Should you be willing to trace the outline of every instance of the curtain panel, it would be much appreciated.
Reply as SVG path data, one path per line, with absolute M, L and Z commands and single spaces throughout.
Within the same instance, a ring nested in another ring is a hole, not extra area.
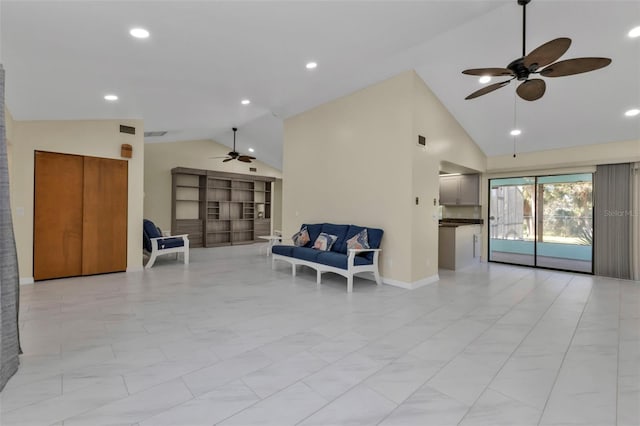
M 631 239 L 630 243 L 631 247 L 630 251 L 631 255 L 631 279 L 640 281 L 640 161 L 631 165 Z
M 630 280 L 631 264 L 630 248 L 631 244 L 631 164 L 621 164 L 605 165 L 597 166 L 594 181 L 594 272 L 597 275 Z
M 5 73 L 1 64 L 0 67 L 0 392 L 9 380 L 18 369 L 20 348 L 19 342 L 18 325 L 19 280 L 16 249 L 13 231 L 9 193 L 9 183 L 4 99 Z

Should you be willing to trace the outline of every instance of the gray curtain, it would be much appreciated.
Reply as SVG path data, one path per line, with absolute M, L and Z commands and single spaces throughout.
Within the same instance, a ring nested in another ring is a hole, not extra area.
M 6 138 L 4 92 L 5 74 L 2 65 L 0 65 L 0 391 L 3 389 L 9 379 L 18 370 L 20 347 L 19 343 L 18 324 L 19 280 L 16 249 L 12 223 L 10 200 L 8 166 Z
M 629 163 L 597 166 L 594 182 L 594 271 L 596 275 L 625 279 L 629 279 L 631 270 L 630 256 L 631 216 L 631 168 Z

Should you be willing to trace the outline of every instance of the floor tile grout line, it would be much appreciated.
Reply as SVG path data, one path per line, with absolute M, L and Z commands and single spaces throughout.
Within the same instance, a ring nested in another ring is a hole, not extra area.
M 550 303 L 545 310 L 541 312 L 539 317 L 529 330 L 523 337 L 518 344 L 505 360 L 497 371 L 493 376 L 485 388 L 476 399 L 473 404 L 470 405 L 468 410 L 458 423 L 459 425 L 466 418 L 470 411 L 487 389 L 495 390 L 491 388 L 491 385 L 497 376 L 508 362 L 516 351 L 520 348 L 522 344 L 533 331 L 538 326 L 545 316 L 557 301 L 570 284 L 573 278 L 571 278 L 562 288 Z M 552 274 L 540 284 L 542 284 L 549 279 L 554 277 L 556 274 Z M 528 406 L 529 405 L 512 397 L 508 395 L 508 397 L 524 404 Z M 539 408 L 535 409 L 543 413 Z M 535 290 L 535 286 L 532 290 Z
M 534 286 L 519 302 L 498 318 L 473 340 L 458 352 L 432 375 L 417 389 L 408 396 L 405 400 L 406 401 L 412 397 L 420 388 L 424 386 L 436 375 L 440 372 L 448 365 L 468 347 L 481 337 L 483 335 L 494 325 L 501 319 L 510 312 L 518 305 L 524 301 L 535 289 Z M 518 284 L 530 274 L 525 274 L 512 284 L 506 287 L 497 293 L 498 294 L 511 288 Z M 467 404 L 446 393 L 436 389 L 433 389 L 466 406 Z M 393 410 L 378 423 L 380 423 L 387 419 L 395 410 Z M 551 303 L 550 306 L 552 305 L 563 290 L 561 290 Z M 550 274 L 543 282 L 552 277 Z M 470 311 L 471 312 L 479 308 L 479 306 Z M 541 318 L 544 314 L 544 311 L 541 315 Z M 401 402 L 396 409 L 402 404 Z M 469 409 L 474 405 L 472 404 Z
M 540 426 L 548 405 L 549 401 L 550 400 L 565 362 L 568 353 L 571 349 L 572 343 L 574 339 L 587 306 L 592 297 L 594 285 L 592 284 L 586 301 L 585 302 L 580 315 L 577 321 L 571 337 L 564 352 L 561 362 L 559 366 L 552 385 L 546 399 L 538 421 L 536 425 Z M 571 281 L 572 281 L 576 278 L 572 278 Z

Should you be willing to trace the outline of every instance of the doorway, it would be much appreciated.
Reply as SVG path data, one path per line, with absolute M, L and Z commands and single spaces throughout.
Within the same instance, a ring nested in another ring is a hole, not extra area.
M 489 213 L 490 224 L 489 239 L 489 261 L 578 272 L 593 273 L 593 174 L 587 173 L 543 176 L 529 176 L 513 178 L 493 179 L 489 181 L 490 194 Z

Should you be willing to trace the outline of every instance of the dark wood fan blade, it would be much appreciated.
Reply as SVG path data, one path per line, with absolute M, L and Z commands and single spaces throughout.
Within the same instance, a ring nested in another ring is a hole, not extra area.
M 242 155 L 237 158 L 238 162 L 239 161 L 247 163 L 252 163 L 251 158 L 253 158 L 248 156 Z
M 517 94 L 523 99 L 529 101 L 534 101 L 541 98 L 544 94 L 546 89 L 546 83 L 541 79 L 530 79 L 520 84 L 516 90 Z
M 539 73 L 546 77 L 559 77 L 572 75 L 596 70 L 608 66 L 611 62 L 611 58 L 587 57 L 582 58 L 576 58 L 557 62 L 548 66 Z
M 232 158 L 228 158 L 222 161 L 225 162 L 231 161 L 234 159 Z
M 478 76 L 510 76 L 514 75 L 512 71 L 506 68 L 479 68 L 477 69 L 468 69 L 461 72 L 464 74 Z
M 571 44 L 571 39 L 567 38 L 557 38 L 542 45 L 535 49 L 523 58 L 523 64 L 531 71 L 536 71 L 536 70 L 554 62 L 562 56 L 569 48 Z
M 227 156 L 218 156 L 214 157 L 208 157 L 208 159 L 221 159 L 230 158 Z
M 474 92 L 466 97 L 465 99 L 468 100 L 478 97 L 491 92 L 500 88 L 508 84 L 511 80 L 508 80 L 504 81 L 492 84 Z

